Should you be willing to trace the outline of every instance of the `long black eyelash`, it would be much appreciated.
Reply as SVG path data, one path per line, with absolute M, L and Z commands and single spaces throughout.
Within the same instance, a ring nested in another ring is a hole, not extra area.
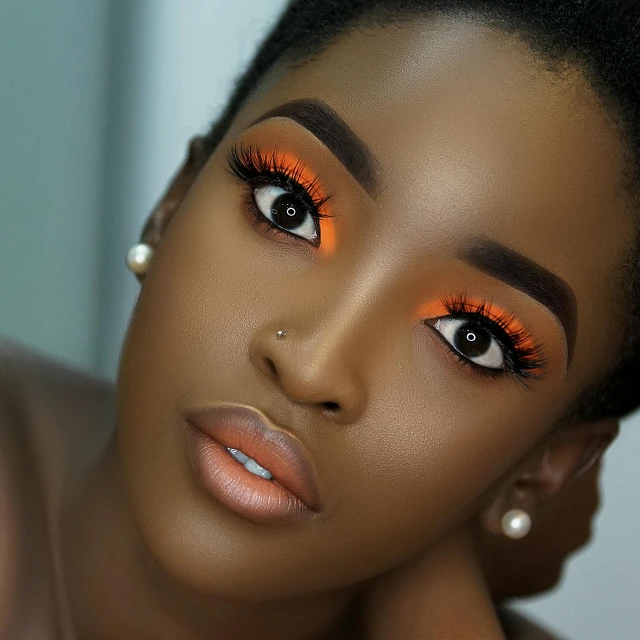
M 310 214 L 317 220 L 331 216 L 321 211 L 324 204 L 329 200 L 330 196 L 320 197 L 321 188 L 317 177 L 310 183 L 303 178 L 305 168 L 303 163 L 299 161 L 292 165 L 287 165 L 280 154 L 276 151 L 269 153 L 263 153 L 258 147 L 233 145 L 227 154 L 228 172 L 241 181 L 255 188 L 261 185 L 269 185 L 278 186 L 300 198 L 309 208 Z M 267 224 L 274 232 L 296 237 L 271 222 L 258 211 L 252 196 L 246 202 L 252 205 L 252 210 L 258 221 Z
M 513 323 L 516 316 L 496 311 L 489 312 L 490 305 L 484 303 L 478 304 L 470 301 L 465 295 L 446 298 L 443 302 L 449 317 L 468 320 L 477 324 L 487 330 L 503 349 L 505 361 L 505 370 L 513 375 L 526 386 L 526 380 L 541 380 L 544 376 L 543 371 L 547 365 L 540 347 L 527 346 L 527 342 L 532 342 L 531 336 L 523 329 L 513 329 Z M 493 370 L 474 363 L 452 348 L 453 353 L 465 364 L 471 366 L 481 374 L 493 377 L 504 375 L 504 370 Z

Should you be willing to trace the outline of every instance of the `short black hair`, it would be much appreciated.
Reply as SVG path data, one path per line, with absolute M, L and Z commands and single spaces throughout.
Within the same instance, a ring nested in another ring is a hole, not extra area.
M 292 0 L 259 49 L 252 62 L 240 77 L 221 117 L 213 124 L 204 141 L 204 153 L 209 156 L 222 140 L 241 107 L 267 73 L 276 65 L 294 64 L 318 53 L 345 32 L 358 27 L 383 24 L 429 15 L 468 16 L 521 38 L 542 59 L 555 66 L 570 65 L 580 69 L 608 109 L 627 151 L 628 163 L 627 170 L 631 209 L 639 221 L 637 202 L 640 191 L 640 3 L 636 0 Z M 640 407 L 640 229 L 619 276 L 626 302 L 627 316 L 623 346 L 605 373 L 577 399 L 570 413 L 562 418 L 563 423 L 600 420 L 623 417 Z

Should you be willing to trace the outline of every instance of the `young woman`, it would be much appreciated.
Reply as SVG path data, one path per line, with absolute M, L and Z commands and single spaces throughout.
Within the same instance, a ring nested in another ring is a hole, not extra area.
M 5 573 L 11 576 L 12 545 L 26 545 L 22 530 L 51 545 L 52 600 L 68 638 L 504 638 L 485 554 L 487 535 L 522 540 L 545 510 L 565 499 L 573 481 L 593 468 L 616 433 L 617 418 L 637 407 L 639 299 L 636 203 L 639 119 L 638 10 L 613 2 L 337 0 L 293 2 L 241 80 L 220 122 L 191 146 L 190 155 L 129 256 L 129 265 L 144 281 L 122 354 L 117 397 L 117 438 L 106 428 L 74 433 L 63 448 L 51 433 L 34 439 L 9 428 L 3 436 L 15 462 L 4 470 L 4 519 L 8 523 L 3 546 Z M 14 497 L 30 490 L 34 500 L 17 520 Z M 25 556 L 34 568 L 41 560 L 34 552 Z

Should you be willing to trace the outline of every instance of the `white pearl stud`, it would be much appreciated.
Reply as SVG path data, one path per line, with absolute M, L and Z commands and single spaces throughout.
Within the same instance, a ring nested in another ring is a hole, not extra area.
M 504 534 L 511 539 L 516 540 L 524 538 L 531 530 L 532 522 L 530 515 L 525 511 L 521 509 L 512 509 L 505 514 L 502 519 L 502 529 Z
M 145 243 L 137 243 L 128 252 L 126 258 L 126 262 L 129 269 L 136 275 L 141 275 L 145 273 L 148 268 L 153 255 L 153 248 L 149 245 Z

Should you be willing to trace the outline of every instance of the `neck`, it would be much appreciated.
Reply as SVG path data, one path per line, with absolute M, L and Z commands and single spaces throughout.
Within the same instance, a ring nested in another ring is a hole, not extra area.
M 476 558 L 477 554 L 474 543 L 467 531 L 461 530 L 442 539 L 419 558 L 412 560 L 381 577 L 363 598 L 362 615 L 368 632 L 366 637 L 376 640 L 392 640 L 396 638 L 447 638 L 451 640 L 465 640 L 469 638 L 482 638 L 486 640 L 505 640 L 488 587 Z
M 100 459 L 87 473 L 78 491 L 68 499 L 62 516 L 60 545 L 65 588 L 70 618 L 75 631 L 72 635 L 78 640 L 112 638 L 138 640 L 142 637 L 210 640 L 213 630 L 217 640 L 251 637 L 287 639 L 338 637 L 338 628 L 355 598 L 357 587 L 288 601 L 250 603 L 221 601 L 192 591 L 166 574 L 150 556 L 140 539 L 130 516 L 121 475 L 116 442 L 114 437 Z

